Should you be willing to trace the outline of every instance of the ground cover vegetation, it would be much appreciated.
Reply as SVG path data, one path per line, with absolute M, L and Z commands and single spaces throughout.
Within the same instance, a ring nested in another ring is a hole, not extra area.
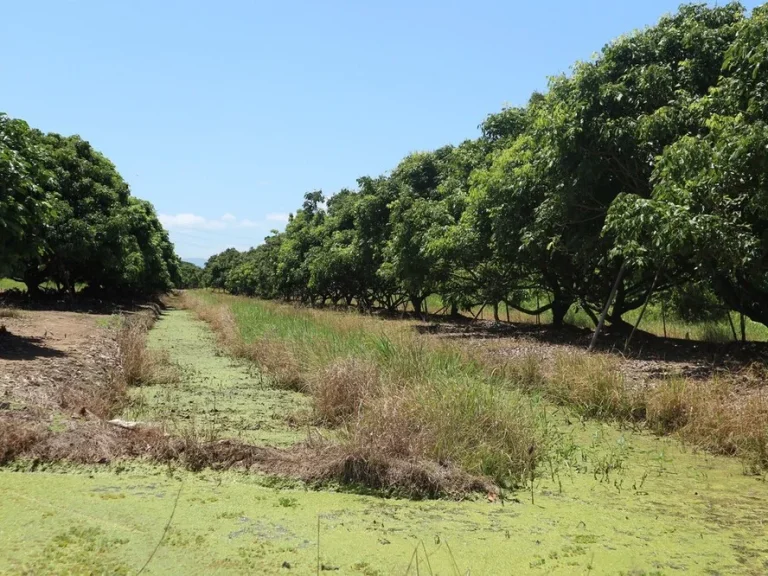
M 200 292 L 185 295 L 184 304 L 212 324 L 230 353 L 256 362 L 276 386 L 307 393 L 312 400 L 312 412 L 305 419 L 336 431 L 342 460 L 325 477 L 380 487 L 405 488 L 413 494 L 425 493 L 456 490 L 452 467 L 501 487 L 526 486 L 543 462 L 560 467 L 561 438 L 556 429 L 562 422 L 555 418 L 548 426 L 547 415 L 558 404 L 573 418 L 601 420 L 644 429 L 659 435 L 674 434 L 690 447 L 741 458 L 746 471 L 759 473 L 768 467 L 768 399 L 761 389 L 762 373 L 756 373 L 751 386 L 743 378 L 725 373 L 703 380 L 674 375 L 655 382 L 634 382 L 627 378 L 614 355 L 559 352 L 548 366 L 532 355 L 501 360 L 489 347 L 469 347 L 418 333 L 410 323 L 394 322 L 347 313 L 308 309 L 264 301 Z M 410 471 L 419 470 L 421 483 L 402 473 L 404 467 Z M 457 486 L 467 489 L 465 478 Z
M 184 295 L 184 304 L 213 325 L 227 351 L 238 357 L 255 361 L 274 387 L 307 393 L 312 399 L 311 408 L 292 414 L 294 423 L 335 430 L 336 434 L 310 437 L 310 450 L 317 454 L 315 478 L 365 486 L 417 496 L 464 493 L 476 489 L 493 491 L 523 485 L 529 479 L 545 443 L 531 401 L 516 391 L 492 386 L 493 377 L 485 373 L 480 365 L 464 357 L 457 347 L 421 337 L 404 326 L 347 314 L 338 316 L 204 293 L 193 293 Z
M 412 573 L 419 562 L 424 573 L 503 572 L 513 565 L 520 574 L 582 571 L 597 574 L 725 572 L 762 574 L 765 566 L 764 477 L 745 475 L 740 461 L 713 456 L 670 438 L 656 437 L 633 426 L 619 430 L 613 423 L 584 418 L 536 399 L 525 398 L 536 428 L 536 468 L 522 490 L 482 493 L 455 503 L 447 499 L 418 502 L 350 493 L 335 486 L 355 449 L 351 411 L 305 409 L 316 397 L 285 388 L 345 389 L 361 380 L 328 375 L 340 384 L 321 383 L 316 372 L 344 357 L 353 365 L 360 355 L 380 365 L 379 385 L 389 386 L 390 369 L 412 387 L 420 387 L 420 373 L 447 387 L 437 361 L 408 359 L 408 370 L 393 366 L 384 350 L 398 354 L 415 342 L 423 353 L 445 347 L 432 336 L 413 334 L 418 322 L 393 322 L 354 314 L 313 310 L 228 296 L 193 292 L 197 312 L 211 319 L 225 345 L 233 327 L 252 345 L 281 339 L 301 377 L 282 381 L 272 372 L 222 353 L 207 326 L 186 310 L 167 308 L 148 333 L 155 316 L 127 319 L 23 310 L 10 320 L 15 333 L 68 329 L 70 337 L 44 341 L 67 355 L 19 361 L 10 370 L 36 381 L 33 387 L 0 377 L 10 407 L 0 408 L 0 418 L 42 417 L 41 437 L 2 469 L 0 509 L 8 519 L 0 559 L 6 573 L 100 571 L 134 574 L 148 562 L 152 570 L 236 573 L 248 571 L 312 574 L 329 570 L 363 574 Z M 81 374 L 79 389 L 100 388 L 103 378 L 83 379 L 89 366 L 76 361 L 76 349 L 84 360 L 109 354 L 93 325 L 101 325 L 118 360 L 95 365 L 119 367 L 127 383 L 119 404 L 120 426 L 80 413 L 78 399 L 63 407 L 58 391 L 71 379 L 50 377 L 52 357 L 58 369 L 68 363 Z M 409 411 L 389 423 L 411 422 L 410 409 L 419 412 L 424 432 L 437 429 L 446 453 L 462 454 L 458 433 L 445 433 L 415 402 L 454 407 L 447 417 L 465 432 L 480 429 L 457 414 L 488 414 L 488 405 L 480 401 L 475 412 L 464 404 L 435 399 L 428 383 L 429 397 L 408 399 Z M 513 373 L 484 372 L 462 369 L 479 386 L 490 381 L 501 392 Z M 324 490 L 307 490 L 308 485 L 273 475 L 323 481 Z M 438 477 L 443 488 L 461 486 L 443 473 Z M 466 352 L 465 345 L 445 348 L 453 356 Z M 518 376 L 520 382 L 536 382 L 536 375 Z M 461 357 L 490 369 L 472 354 Z M 516 397 L 495 393 L 497 403 Z M 47 368 L 35 379 L 33 365 Z M 179 379 L 168 378 L 169 361 Z M 373 478 L 391 478 L 381 468 Z M 532 397 L 541 383 L 525 388 Z M 360 403 L 364 412 L 376 395 Z M 453 466 L 447 461 L 434 466 L 439 470 Z M 78 342 L 69 342 L 78 325 Z
M 23 284 L 31 297 L 38 297 L 43 289 L 73 294 L 79 287 L 93 291 L 128 294 L 152 294 L 168 290 L 181 280 L 179 259 L 151 204 L 132 196 L 127 184 L 110 161 L 79 136 L 62 136 L 33 129 L 25 122 L 0 113 L 0 276 Z M 20 285 L 4 280 L 0 287 L 14 288 Z
M 648 301 L 686 321 L 714 322 L 710 338 L 746 337 L 747 320 L 763 326 L 768 320 L 768 294 L 765 239 L 768 144 L 765 58 L 766 54 L 768 9 L 759 6 L 749 16 L 738 3 L 721 6 L 685 5 L 656 25 L 611 41 L 592 61 L 576 63 L 571 74 L 551 78 L 548 92 L 533 94 L 526 106 L 507 108 L 484 119 L 479 138 L 433 151 L 412 153 L 387 175 L 359 178 L 357 188 L 326 195 L 319 191 L 309 192 L 283 232 L 273 232 L 262 245 L 242 253 L 230 248 L 207 261 L 203 280 L 208 287 L 269 299 L 281 298 L 311 304 L 353 304 L 363 309 L 408 307 L 418 313 L 427 312 L 429 299 L 437 297 L 438 312 L 487 309 L 498 321 L 501 309 L 539 317 L 545 313 L 557 327 L 576 312 L 594 324 L 611 295 L 607 324 L 626 329 Z

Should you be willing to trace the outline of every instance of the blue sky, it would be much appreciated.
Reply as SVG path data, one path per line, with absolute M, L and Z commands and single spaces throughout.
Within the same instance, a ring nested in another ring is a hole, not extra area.
M 386 173 L 408 152 L 435 148 L 476 136 L 483 117 L 507 104 L 524 104 L 533 90 L 545 90 L 548 76 L 567 71 L 575 60 L 587 59 L 615 36 L 653 23 L 678 7 L 678 0 L 513 2 L 508 0 L 351 1 L 145 0 L 21 0 L 4 4 L 0 47 L 3 84 L 0 110 L 43 130 L 81 135 L 112 159 L 137 195 L 153 202 L 182 257 L 206 257 L 231 245 L 240 249 L 259 244 L 272 227 L 280 229 L 307 191 L 321 189 L 328 193 L 354 186 L 358 176 Z

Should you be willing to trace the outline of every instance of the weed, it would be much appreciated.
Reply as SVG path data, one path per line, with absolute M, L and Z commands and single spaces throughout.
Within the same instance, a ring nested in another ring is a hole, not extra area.
M 293 497 L 280 497 L 278 500 L 278 506 L 285 507 L 289 508 L 298 506 L 298 500 Z
M 134 386 L 150 384 L 168 384 L 177 382 L 179 378 L 178 369 L 170 363 L 167 351 L 161 351 L 149 350 L 146 345 L 147 333 L 155 318 L 149 312 L 143 312 L 125 318 L 120 322 L 116 337 L 119 354 L 119 362 L 116 372 L 116 376 L 125 386 Z
M 674 379 L 663 382 L 650 393 L 648 403 L 648 422 L 660 432 L 677 432 L 685 441 L 713 452 L 743 457 L 753 471 L 758 471 L 768 466 L 768 397 L 763 389 L 747 394 L 738 391 L 736 385 L 728 377 L 721 377 L 705 383 L 696 383 L 678 379 Z
M 11 461 L 37 443 L 44 434 L 42 428 L 31 423 L 18 419 L 7 418 L 0 420 L 0 465 L 4 464 Z

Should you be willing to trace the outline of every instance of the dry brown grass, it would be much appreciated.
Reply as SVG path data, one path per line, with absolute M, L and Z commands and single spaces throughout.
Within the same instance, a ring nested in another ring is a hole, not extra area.
M 549 360 L 533 354 L 522 355 L 499 365 L 494 356 L 478 354 L 474 357 L 502 382 L 527 393 L 539 393 L 554 403 L 573 408 L 581 415 L 592 418 L 625 421 L 639 421 L 645 416 L 645 401 L 642 390 L 629 384 L 621 368 L 621 360 L 612 355 L 575 352 L 559 352 Z
M 20 311 L 16 309 L 3 306 L 0 306 L 0 319 L 9 318 L 20 318 L 22 315 Z
M 472 492 L 492 493 L 498 490 L 497 486 L 485 478 L 467 473 L 457 466 L 450 464 L 441 464 L 428 459 L 414 460 L 404 460 L 368 451 L 357 451 L 345 445 L 342 450 L 331 450 L 324 454 L 314 467 L 307 469 L 302 477 L 309 481 L 335 481 L 345 484 L 360 485 L 383 491 L 393 495 L 413 498 L 460 497 Z
M 674 432 L 684 427 L 688 422 L 691 415 L 692 401 L 696 401 L 697 387 L 691 382 L 682 378 L 673 378 L 659 384 L 654 390 L 648 393 L 647 410 L 646 419 L 656 432 L 663 434 Z
M 373 361 L 361 358 L 349 357 L 336 360 L 322 370 L 318 370 L 310 377 L 309 390 L 314 400 L 316 418 L 319 423 L 336 427 L 352 418 L 359 418 L 366 403 L 380 394 L 381 389 L 380 374 L 377 366 Z
M 179 381 L 178 368 L 171 364 L 167 350 L 151 350 L 147 348 L 147 334 L 155 319 L 154 314 L 148 310 L 129 316 L 124 317 L 118 330 L 116 338 L 118 349 L 118 364 L 115 371 L 114 378 L 126 386 L 138 386 L 152 384 L 170 384 Z
M 551 361 L 528 354 L 500 364 L 497 355 L 479 352 L 472 356 L 503 383 L 527 392 L 540 393 L 550 401 L 573 408 L 582 415 L 594 418 L 643 424 L 659 435 L 673 434 L 689 444 L 714 453 L 740 457 L 754 471 L 768 469 L 768 391 L 765 387 L 766 369 L 763 364 L 753 364 L 735 373 L 720 373 L 705 381 L 674 377 L 658 382 L 633 382 L 624 376 L 620 359 L 610 355 L 581 353 L 559 354 Z
M 676 432 L 682 439 L 701 448 L 717 453 L 742 457 L 756 469 L 768 467 L 768 396 L 765 389 L 746 393 L 726 377 L 706 382 L 694 382 L 681 379 L 672 379 L 662 383 L 648 393 L 647 421 L 659 433 Z
M 27 451 L 37 443 L 43 434 L 43 429 L 39 424 L 10 418 L 5 418 L 0 421 L 0 465 L 6 464 Z
M 545 379 L 546 392 L 551 399 L 560 404 L 573 406 L 582 414 L 589 417 L 615 419 L 623 421 L 639 421 L 645 416 L 645 403 L 642 393 L 628 385 L 619 365 L 619 360 L 611 356 L 596 354 L 561 354 L 555 358 L 552 375 Z
M 240 345 L 241 351 L 239 355 L 258 364 L 272 378 L 275 385 L 280 388 L 301 392 L 307 392 L 307 383 L 296 354 L 290 343 L 277 338 L 272 338 L 265 336 L 252 342 Z

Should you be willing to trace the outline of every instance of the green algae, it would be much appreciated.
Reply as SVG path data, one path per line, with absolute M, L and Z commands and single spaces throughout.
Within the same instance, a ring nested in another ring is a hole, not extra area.
M 306 430 L 291 428 L 287 423 L 289 416 L 310 407 L 308 397 L 295 392 L 278 389 L 251 364 L 228 357 L 220 351 L 210 330 L 204 322 L 194 319 L 189 311 L 171 309 L 163 313 L 149 334 L 148 348 L 168 350 L 171 361 L 181 367 L 182 377 L 179 384 L 146 386 L 132 391 L 133 396 L 132 407 L 125 413 L 125 418 L 165 423 L 177 434 L 192 433 L 208 437 L 235 438 L 250 443 L 275 446 L 286 446 L 307 438 Z
M 69 474 L 0 472 L 0 563 L 8 573 L 83 571 L 84 567 L 113 567 L 136 572 L 157 544 L 181 488 L 173 523 L 147 573 L 279 573 L 286 562 L 293 574 L 316 574 L 318 517 L 320 519 L 320 562 L 342 574 L 404 574 L 418 547 L 423 573 L 427 554 L 433 574 L 455 574 L 454 560 L 460 573 L 485 574 L 764 574 L 768 568 L 768 536 L 764 522 L 768 509 L 768 486 L 762 478 L 744 475 L 737 461 L 687 452 L 673 442 L 601 427 L 578 431 L 594 439 L 584 448 L 584 469 L 544 476 L 536 482 L 534 503 L 524 491 L 493 501 L 411 501 L 307 489 L 269 488 L 243 473 L 190 473 L 142 464 L 120 473 L 69 470 Z M 619 451 L 623 462 L 606 479 L 597 474 L 600 456 Z
M 114 463 L 104 467 L 37 465 L 0 469 L 0 574 L 47 573 L 135 574 L 154 551 L 179 497 L 170 527 L 145 573 L 164 574 L 317 574 L 318 548 L 321 566 L 340 574 L 415 574 L 417 558 L 422 574 L 748 574 L 768 573 L 768 534 L 763 520 L 768 516 L 768 484 L 763 477 L 745 475 L 740 461 L 693 452 L 673 440 L 596 423 L 570 421 L 559 412 L 547 411 L 549 454 L 540 466 L 532 490 L 460 502 L 388 499 L 331 490 L 313 491 L 303 485 L 240 472 L 192 472 L 137 462 Z M 140 390 L 134 413 L 146 419 L 169 419 L 177 426 L 211 427 L 218 435 L 238 436 L 253 442 L 286 445 L 304 437 L 284 424 L 287 415 L 308 405 L 303 396 L 274 389 L 250 367 L 219 354 L 208 327 L 182 310 L 165 313 L 151 333 L 151 347 L 165 348 L 184 371 L 183 382 L 175 388 L 147 387 Z

